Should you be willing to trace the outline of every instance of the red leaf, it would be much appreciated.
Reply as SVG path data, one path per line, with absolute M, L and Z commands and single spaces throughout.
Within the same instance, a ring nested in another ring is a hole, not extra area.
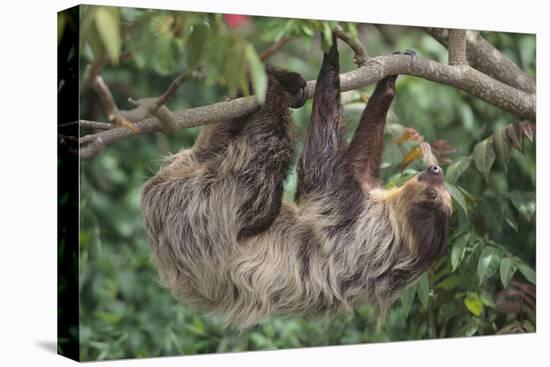
M 534 140 L 536 132 L 536 127 L 534 123 L 528 122 L 523 122 L 519 124 L 520 128 L 524 135 L 532 141 Z
M 505 128 L 508 136 L 511 141 L 513 147 L 517 150 L 523 153 L 523 135 L 522 137 L 523 132 L 522 131 L 518 124 L 510 124 Z
M 449 156 L 452 152 L 453 153 L 457 151 L 445 140 L 436 140 L 429 145 L 431 145 L 431 149 L 437 160 L 441 164 L 448 164 L 452 162 Z
M 400 164 L 403 170 L 405 168 L 417 159 L 423 156 L 423 152 L 421 148 L 419 147 L 415 147 L 407 153 L 405 157 L 403 159 Z
M 417 131 L 413 128 L 405 128 L 405 130 L 403 134 L 393 142 L 397 144 L 398 144 L 402 143 L 406 141 L 413 141 L 422 142 L 424 139 L 422 135 Z

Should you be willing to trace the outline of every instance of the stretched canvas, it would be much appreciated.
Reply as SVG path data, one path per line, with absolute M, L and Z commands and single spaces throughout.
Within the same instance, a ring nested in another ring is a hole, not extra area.
M 154 357 L 536 332 L 535 156 L 536 132 L 535 35 L 483 30 L 468 30 L 338 21 L 83 5 L 58 12 L 58 354 L 80 361 Z

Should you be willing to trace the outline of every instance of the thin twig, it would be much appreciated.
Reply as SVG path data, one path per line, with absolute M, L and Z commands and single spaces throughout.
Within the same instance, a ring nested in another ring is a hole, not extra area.
M 61 124 L 58 125 L 58 128 L 62 128 L 70 126 L 79 124 L 79 123 L 78 119 L 77 121 L 74 121 Z
M 109 130 L 116 127 L 117 126 L 110 123 L 99 122 L 86 120 L 81 120 L 76 122 L 77 123 L 81 122 L 80 123 L 80 127 L 98 130 Z
M 259 57 L 261 61 L 265 61 L 269 58 L 275 53 L 282 48 L 287 44 L 294 38 L 290 37 L 284 37 L 262 52 L 259 56 Z
M 130 129 L 136 132 L 136 128 L 124 115 L 120 114 L 118 108 L 110 90 L 106 83 L 104 81 L 100 74 L 101 68 L 109 61 L 103 60 L 96 61 L 91 64 L 88 70 L 87 79 L 90 85 L 99 96 L 109 121 L 116 125 Z
M 164 93 L 158 98 L 154 107 L 152 113 L 154 113 L 172 97 L 181 85 L 191 78 L 198 79 L 205 77 L 199 70 L 190 70 L 192 71 L 187 71 L 181 74 L 172 82 Z
M 137 100 L 128 100 L 136 107 L 131 110 L 116 110 L 116 116 L 127 121 L 132 122 L 140 121 L 148 117 L 153 116 L 159 119 L 163 126 L 165 132 L 173 132 L 176 127 L 174 123 L 175 119 L 172 112 L 164 105 L 175 93 L 181 85 L 191 78 L 196 79 L 203 79 L 204 75 L 199 68 L 195 70 L 187 71 L 182 73 L 173 81 L 162 95 L 157 98 L 144 98 Z M 293 39 L 290 37 L 285 37 L 274 44 L 267 49 L 259 56 L 263 62 Z M 114 101 L 107 88 L 107 93 L 103 87 L 101 92 L 105 95 L 110 108 L 114 105 Z M 95 67 L 99 68 L 107 61 L 103 60 L 102 63 L 97 63 Z
M 333 32 L 336 36 L 336 37 L 340 39 L 348 45 L 354 52 L 354 60 L 353 58 L 354 63 L 360 67 L 364 65 L 367 61 L 368 57 L 366 50 L 360 41 L 354 37 L 349 33 L 343 30 L 343 29 L 339 24 L 333 28 Z

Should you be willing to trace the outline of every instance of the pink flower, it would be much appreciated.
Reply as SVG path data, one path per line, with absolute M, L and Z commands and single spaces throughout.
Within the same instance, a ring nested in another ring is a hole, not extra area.
M 223 16 L 225 21 L 230 28 L 236 28 L 247 22 L 249 17 L 245 15 L 229 14 L 224 14 Z

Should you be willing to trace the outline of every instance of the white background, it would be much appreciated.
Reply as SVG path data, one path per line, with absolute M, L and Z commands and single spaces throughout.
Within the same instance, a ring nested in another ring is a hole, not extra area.
M 0 27 L 0 90 L 2 94 L 0 106 L 0 283 L 0 366 L 32 366 L 69 365 L 74 363 L 55 354 L 56 328 L 56 25 L 56 12 L 76 4 L 70 1 L 47 0 L 35 3 L 11 0 L 2 3 Z M 342 347 L 314 348 L 295 350 L 133 360 L 99 363 L 93 365 L 134 366 L 199 366 L 316 365 L 339 366 L 343 365 L 390 366 L 399 364 L 433 366 L 496 366 L 549 365 L 548 357 L 550 353 L 548 267 L 543 263 L 548 260 L 549 232 L 546 227 L 549 185 L 546 159 L 550 159 L 548 137 L 548 107 L 539 101 L 548 101 L 548 75 L 550 67 L 548 55 L 550 22 L 544 1 L 522 1 L 505 3 L 501 1 L 419 1 L 415 0 L 357 1 L 346 0 L 328 1 L 217 1 L 213 0 L 131 1 L 90 2 L 91 3 L 203 11 L 417 25 L 442 26 L 537 33 L 537 97 L 538 101 L 537 148 L 538 167 L 537 174 L 537 335 L 481 337 L 415 342 L 389 343 Z

